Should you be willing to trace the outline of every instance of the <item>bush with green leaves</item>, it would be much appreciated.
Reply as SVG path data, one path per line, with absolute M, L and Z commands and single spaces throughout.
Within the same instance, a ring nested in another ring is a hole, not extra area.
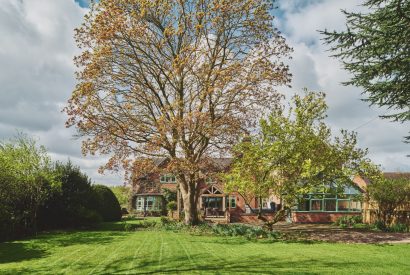
M 60 188 L 59 183 L 55 179 L 52 169 L 51 161 L 44 147 L 36 145 L 35 140 L 23 134 L 18 134 L 15 138 L 8 141 L 0 142 L 0 241 L 23 236 L 32 233 L 36 233 L 38 229 L 38 216 L 39 210 L 51 193 Z
M 379 220 L 369 225 L 372 230 L 381 231 L 398 233 L 409 232 L 409 226 L 405 224 L 400 223 L 396 223 L 389 225 L 391 226 L 386 226 L 384 222 Z
M 409 232 L 409 226 L 405 224 L 399 223 L 397 223 L 392 225 L 387 228 L 387 231 L 391 232 L 395 232 L 400 233 Z
M 345 228 L 352 227 L 356 224 L 361 224 L 363 219 L 362 220 L 362 216 L 358 215 L 354 216 L 343 216 L 337 219 L 335 223 L 334 224 L 342 228 Z
M 41 209 L 39 217 L 39 223 L 43 229 L 64 228 L 95 224 L 102 220 L 101 215 L 93 209 L 94 194 L 91 186 L 91 182 L 87 175 L 81 172 L 80 168 L 69 161 L 65 163 L 56 162 L 54 166 L 54 171 L 56 179 L 60 182 L 61 188 L 50 194 Z
M 406 204 L 410 199 L 410 179 L 406 178 L 389 179 L 384 177 L 383 175 L 379 175 L 381 176 L 372 178 L 371 183 L 368 187 L 368 201 L 375 209 L 378 221 L 383 223 L 386 228 L 390 226 L 394 219 L 398 217 L 398 210 L 401 206 Z
M 279 238 L 279 233 L 273 231 L 265 230 L 261 227 L 254 226 L 241 224 L 219 224 L 212 227 L 214 234 L 224 236 L 242 236 L 248 239 L 259 239 L 266 238 L 275 239 Z
M 127 208 L 128 206 L 131 189 L 127 186 L 114 186 L 110 187 L 110 188 L 112 192 L 113 192 L 120 204 L 121 208 Z
M 103 221 L 107 222 L 112 221 L 120 221 L 122 216 L 121 208 L 117 198 L 109 187 L 102 185 L 93 185 L 92 188 L 94 195 L 93 205 L 91 207 L 101 216 Z

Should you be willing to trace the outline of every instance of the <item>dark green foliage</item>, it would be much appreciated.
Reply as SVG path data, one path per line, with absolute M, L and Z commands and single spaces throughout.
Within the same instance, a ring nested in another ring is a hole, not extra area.
M 121 212 L 121 208 L 118 200 L 110 188 L 106 186 L 102 185 L 93 185 L 92 188 L 94 195 L 93 209 L 99 214 L 100 214 L 104 222 L 113 221 L 117 221 L 121 220 L 122 213 Z
M 101 216 L 93 208 L 93 202 L 94 196 L 90 180 L 85 174 L 81 172 L 79 167 L 75 166 L 70 161 L 65 164 L 61 163 L 55 163 L 55 172 L 57 180 L 61 183 L 61 189 L 51 194 L 42 208 L 40 212 L 40 223 L 43 229 L 73 227 L 92 224 L 101 221 Z
M 280 233 L 273 231 L 265 230 L 261 227 L 239 224 L 227 224 L 225 225 L 219 224 L 212 227 L 214 233 L 218 235 L 225 236 L 243 236 L 249 239 L 260 239 L 265 238 L 276 239 L 280 237 Z
M 163 188 L 162 191 L 163 196 L 165 200 L 167 203 L 171 201 L 175 201 L 177 200 L 177 196 L 176 191 L 173 191 L 169 189 L 165 188 Z
M 346 22 L 347 30 L 340 32 L 335 32 L 324 31 L 326 43 L 333 45 L 331 49 L 336 57 L 343 61 L 344 68 L 354 76 L 344 84 L 362 87 L 367 96 L 366 100 L 373 104 L 386 107 L 397 111 L 393 114 L 383 116 L 401 122 L 410 121 L 410 0 L 366 0 L 363 5 L 370 10 L 366 13 L 359 13 L 343 11 L 346 16 Z M 410 136 L 405 138 L 410 142 Z
M 167 203 L 167 210 L 172 211 L 176 211 L 177 209 L 177 203 L 175 201 L 171 201 Z
M 405 224 L 400 223 L 396 223 L 389 226 L 385 225 L 386 224 L 382 221 L 377 221 L 374 223 L 369 225 L 369 226 L 372 230 L 389 232 L 402 233 L 409 232 L 409 226 Z
M 391 225 L 388 229 L 389 232 L 409 232 L 409 226 L 405 224 L 399 223 Z

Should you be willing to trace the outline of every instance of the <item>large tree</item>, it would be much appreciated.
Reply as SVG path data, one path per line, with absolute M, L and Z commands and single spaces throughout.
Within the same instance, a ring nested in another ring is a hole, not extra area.
M 402 122 L 410 121 L 410 0 L 366 0 L 363 5 L 370 10 L 366 13 L 362 13 L 342 11 L 346 16 L 346 30 L 338 32 L 324 31 L 326 43 L 331 44 L 334 56 L 342 60 L 345 69 L 352 73 L 352 78 L 344 84 L 362 87 L 367 96 L 365 100 L 373 104 L 387 107 L 396 111 L 383 117 Z M 410 142 L 410 135 L 405 138 Z
M 267 119 L 262 119 L 260 123 L 260 129 L 257 134 L 251 136 L 235 147 L 237 157 L 233 163 L 231 171 L 226 174 L 228 190 L 237 192 L 246 196 L 250 194 L 257 197 L 268 197 L 271 193 L 281 198 L 287 206 L 293 206 L 301 195 L 312 192 L 321 191 L 329 187 L 330 182 L 341 189 L 351 182 L 350 177 L 360 170 L 367 151 L 357 148 L 356 133 L 342 130 L 338 136 L 333 136 L 330 127 L 325 124 L 327 106 L 324 93 L 306 92 L 304 96 L 295 95 L 292 99 L 292 104 L 287 108 L 283 107 L 275 109 Z
M 186 223 L 196 223 L 198 219 L 197 207 L 199 195 L 198 185 L 208 157 L 228 150 L 241 134 L 253 127 L 261 111 L 275 105 L 279 97 L 274 86 L 290 83 L 290 75 L 287 67 L 279 59 L 289 54 L 290 49 L 273 25 L 271 12 L 273 0 L 158 0 L 154 1 L 138 0 L 101 0 L 90 9 L 82 26 L 76 30 L 76 39 L 83 53 L 76 58 L 78 83 L 66 109 L 69 116 L 68 126 L 76 125 L 80 135 L 89 137 L 83 143 L 84 153 L 94 153 L 111 154 L 111 159 L 103 168 L 131 167 L 143 171 L 148 158 L 167 156 L 170 160 L 168 167 L 177 177 L 184 205 Z

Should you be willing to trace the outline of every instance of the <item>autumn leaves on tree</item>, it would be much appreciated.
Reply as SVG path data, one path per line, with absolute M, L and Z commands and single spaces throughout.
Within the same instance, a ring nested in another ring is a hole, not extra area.
M 245 133 L 254 128 L 264 110 L 272 109 L 278 103 L 280 96 L 274 88 L 291 82 L 288 67 L 281 62 L 281 58 L 287 57 L 291 50 L 286 44 L 284 39 L 274 27 L 271 12 L 272 0 L 187 0 L 183 1 L 165 0 L 102 0 L 91 7 L 82 26 L 76 30 L 76 40 L 82 52 L 76 59 L 78 84 L 65 110 L 69 117 L 67 125 L 77 127 L 80 135 L 89 137 L 83 142 L 83 152 L 91 154 L 99 153 L 113 156 L 103 169 L 124 168 L 128 170 L 144 171 L 150 165 L 148 159 L 167 156 L 170 160 L 169 169 L 177 176 L 183 200 L 186 223 L 195 224 L 198 220 L 197 205 L 200 191 L 198 185 L 209 158 L 227 151 Z

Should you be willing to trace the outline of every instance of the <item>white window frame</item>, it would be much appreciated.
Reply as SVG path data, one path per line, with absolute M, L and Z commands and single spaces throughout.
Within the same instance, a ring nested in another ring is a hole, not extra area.
M 175 175 L 171 174 L 167 174 L 165 175 L 161 175 L 160 178 L 160 183 L 176 183 L 176 179 Z

